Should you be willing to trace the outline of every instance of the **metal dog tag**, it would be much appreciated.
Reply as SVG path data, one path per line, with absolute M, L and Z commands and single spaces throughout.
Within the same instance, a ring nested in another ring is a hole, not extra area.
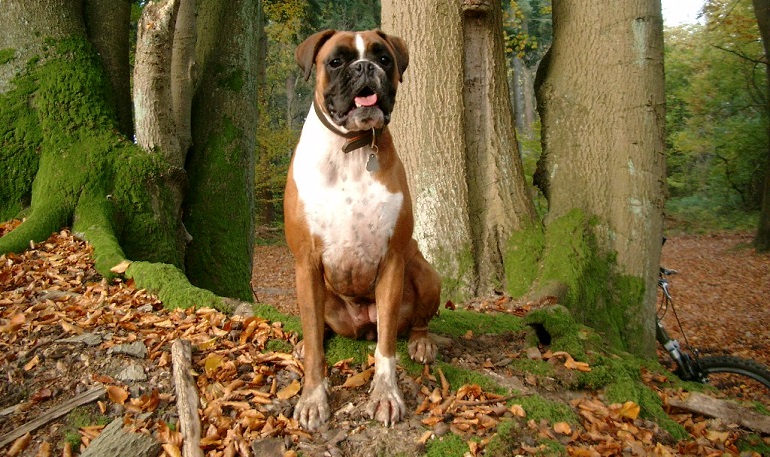
M 379 170 L 380 166 L 378 159 L 376 154 L 372 153 L 369 157 L 366 166 L 366 170 L 370 172 L 375 172 Z

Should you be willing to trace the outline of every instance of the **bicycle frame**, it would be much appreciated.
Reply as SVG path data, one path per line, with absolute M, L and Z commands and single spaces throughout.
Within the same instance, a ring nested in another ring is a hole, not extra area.
M 656 316 L 656 340 L 666 349 L 670 356 L 677 366 L 677 374 L 681 379 L 700 382 L 702 383 L 707 381 L 707 376 L 700 367 L 697 360 L 697 354 L 691 355 L 683 351 L 678 340 L 671 338 L 662 323 L 660 316 Z M 673 303 L 673 299 L 669 292 L 669 284 L 664 275 L 676 274 L 676 271 L 666 269 L 661 266 L 659 275 L 658 286 L 663 290 L 663 298 L 662 309 L 668 309 Z

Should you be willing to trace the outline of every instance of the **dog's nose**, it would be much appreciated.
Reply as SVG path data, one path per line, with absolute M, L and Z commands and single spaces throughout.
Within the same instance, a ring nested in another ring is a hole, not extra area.
M 362 60 L 354 63 L 353 68 L 357 75 L 362 75 L 364 74 L 369 75 L 373 74 L 374 70 L 374 65 L 371 61 Z

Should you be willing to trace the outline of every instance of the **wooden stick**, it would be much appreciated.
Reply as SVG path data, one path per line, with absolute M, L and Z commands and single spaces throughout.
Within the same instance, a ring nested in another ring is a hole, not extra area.
M 61 404 L 51 408 L 34 420 L 0 437 L 0 448 L 4 447 L 11 442 L 29 432 L 33 431 L 49 422 L 67 414 L 75 408 L 96 400 L 104 395 L 106 389 L 102 386 L 98 386 L 90 389 Z
M 719 418 L 728 423 L 732 422 L 749 429 L 766 434 L 770 434 L 770 417 L 753 411 L 730 401 L 717 399 L 697 392 L 692 392 L 683 400 L 673 398 L 669 398 L 667 402 L 670 406 L 705 415 L 711 417 Z
M 201 425 L 198 410 L 199 399 L 196 383 L 192 376 L 191 346 L 189 341 L 180 338 L 174 341 L 171 348 L 172 360 L 172 370 L 176 396 L 176 401 L 179 418 L 180 431 L 183 437 L 182 456 L 187 457 L 204 457 L 200 446 L 201 432 Z

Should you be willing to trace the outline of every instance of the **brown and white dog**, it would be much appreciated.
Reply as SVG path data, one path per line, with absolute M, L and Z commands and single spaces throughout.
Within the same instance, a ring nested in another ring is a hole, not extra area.
M 405 411 L 404 401 L 397 384 L 396 361 L 396 334 L 409 334 L 408 350 L 411 358 L 420 363 L 432 363 L 437 351 L 427 332 L 427 324 L 439 307 L 440 283 L 437 273 L 422 256 L 412 235 L 413 227 L 412 205 L 403 165 L 396 153 L 387 125 L 394 105 L 397 88 L 408 63 L 408 52 L 403 40 L 380 31 L 346 32 L 327 30 L 312 35 L 296 49 L 296 58 L 307 79 L 316 65 L 315 95 L 289 169 L 284 202 L 286 239 L 295 259 L 297 295 L 304 336 L 303 348 L 305 376 L 303 391 L 293 414 L 301 426 L 312 431 L 323 424 L 330 416 L 323 344 L 325 326 L 345 337 L 376 339 L 375 368 L 367 410 L 371 417 L 387 425 L 400 421 Z

